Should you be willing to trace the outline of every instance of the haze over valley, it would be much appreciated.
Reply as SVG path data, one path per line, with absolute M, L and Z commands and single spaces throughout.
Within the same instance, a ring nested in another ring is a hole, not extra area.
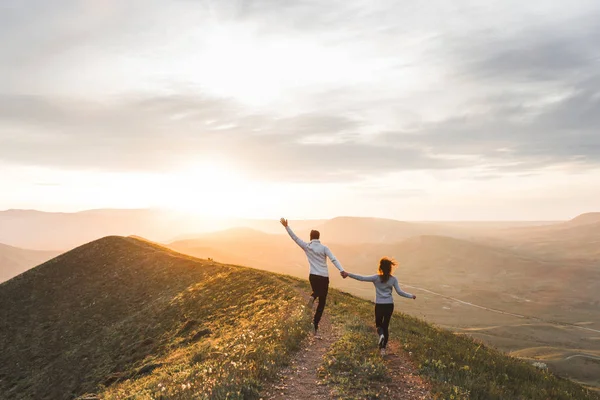
M 600 387 L 600 365 L 594 359 L 600 355 L 600 298 L 600 261 L 598 251 L 600 213 L 587 213 L 568 221 L 506 222 L 473 223 L 469 222 L 406 222 L 388 219 L 341 217 L 325 220 L 290 221 L 300 237 L 307 238 L 310 229 L 319 229 L 323 238 L 347 270 L 366 275 L 375 273 L 378 260 L 383 256 L 393 257 L 400 262 L 396 274 L 407 289 L 418 294 L 421 301 L 399 306 L 402 311 L 456 332 L 470 335 L 518 357 L 542 361 L 559 373 L 589 385 Z M 134 235 L 163 244 L 178 252 L 227 264 L 241 265 L 306 278 L 306 258 L 276 221 L 262 220 L 195 220 L 196 233 L 177 234 L 169 214 L 148 210 L 102 210 L 73 214 L 56 214 L 12 210 L 0 215 L 14 225 L 3 224 L 0 235 L 10 238 L 10 227 L 28 225 L 37 235 L 11 236 L 21 244 L 68 249 L 108 235 Z M 359 282 L 344 280 L 337 274 L 331 273 L 332 286 L 373 301 L 372 288 Z M 2 268 L 5 280 L 33 266 L 35 261 L 26 264 L 13 262 L 14 267 Z M 41 263 L 58 252 L 33 252 Z M 0 247 L 4 260 L 17 249 Z M 56 232 L 54 226 L 68 227 L 70 223 L 73 229 Z M 215 226 L 228 229 L 212 231 Z

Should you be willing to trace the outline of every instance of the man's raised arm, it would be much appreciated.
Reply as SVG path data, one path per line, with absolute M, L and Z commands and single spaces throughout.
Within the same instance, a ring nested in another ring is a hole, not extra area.
M 281 218 L 280 222 L 283 225 L 290 236 L 303 250 L 307 250 L 307 243 L 300 239 L 292 230 L 289 226 L 287 219 Z

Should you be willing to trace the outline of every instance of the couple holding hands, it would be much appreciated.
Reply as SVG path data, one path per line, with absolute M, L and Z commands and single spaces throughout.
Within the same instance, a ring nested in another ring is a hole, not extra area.
M 416 299 L 415 295 L 405 292 L 400 287 L 398 281 L 391 273 L 396 264 L 393 260 L 385 257 L 381 259 L 377 274 L 366 276 L 346 272 L 327 246 L 321 245 L 319 232 L 315 230 L 310 231 L 310 242 L 306 242 L 297 237 L 290 227 L 286 219 L 281 218 L 280 222 L 294 241 L 305 251 L 310 267 L 309 281 L 312 289 L 311 299 L 309 304 L 312 309 L 314 302 L 318 298 L 318 304 L 313 321 L 315 336 L 318 331 L 318 326 L 324 310 L 329 286 L 328 268 L 326 261 L 328 257 L 344 279 L 348 277 L 361 281 L 372 282 L 376 290 L 375 319 L 379 339 L 378 345 L 382 355 L 384 355 L 389 336 L 389 324 L 394 310 L 393 289 L 401 296 L 412 299 Z

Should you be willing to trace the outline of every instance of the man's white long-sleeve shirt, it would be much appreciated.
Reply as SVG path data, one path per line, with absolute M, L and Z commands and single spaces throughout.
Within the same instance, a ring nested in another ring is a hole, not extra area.
M 319 240 L 313 239 L 308 243 L 298 238 L 289 226 L 287 226 L 286 230 L 292 239 L 305 251 L 310 267 L 310 274 L 329 277 L 326 258 L 329 258 L 336 268 L 341 271 L 345 271 L 328 247 L 322 244 Z

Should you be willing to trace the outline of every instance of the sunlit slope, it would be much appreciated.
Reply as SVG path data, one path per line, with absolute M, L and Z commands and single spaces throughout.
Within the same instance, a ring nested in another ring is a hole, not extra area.
M 273 373 L 308 328 L 296 292 L 280 282 L 277 277 L 260 271 L 218 264 L 191 258 L 134 238 L 108 237 L 75 249 L 0 285 L 1 316 L 0 321 L 0 399 L 68 399 L 87 393 L 100 393 L 104 397 L 122 398 L 123 393 L 150 396 L 158 394 L 173 395 L 182 391 L 182 384 L 194 385 L 190 392 L 216 393 L 243 392 L 250 397 L 257 392 L 261 381 Z
M 488 230 L 485 226 L 472 225 L 459 223 L 408 222 L 382 218 L 358 217 L 337 217 L 312 227 L 320 231 L 323 236 L 330 243 L 352 245 L 369 243 L 373 244 L 396 243 L 411 237 L 423 235 L 442 235 L 456 237 L 468 237 L 476 233 Z M 299 233 L 308 236 L 309 230 L 299 230 Z
M 15 399 L 126 398 L 169 398 L 260 399 L 263 383 L 280 370 L 290 352 L 297 349 L 311 326 L 300 293 L 308 291 L 307 281 L 188 257 L 143 240 L 119 237 L 108 237 L 75 249 L 0 285 L 0 301 L 3 306 L 0 322 L 0 398 Z M 453 392 L 460 398 L 469 391 L 472 398 L 501 398 L 518 393 L 539 394 L 538 398 L 597 398 L 575 384 L 556 378 L 480 345 L 412 318 L 398 315 L 392 328 L 394 340 L 401 338 L 410 357 L 424 377 L 432 380 L 435 393 L 442 399 Z M 375 337 L 372 333 L 372 303 L 332 290 L 328 312 L 341 336 L 328 352 L 320 372 L 333 389 L 344 392 L 346 380 L 339 378 L 357 373 L 355 381 L 366 386 L 347 389 L 354 393 L 365 393 L 389 379 L 384 362 L 377 360 Z M 373 374 L 369 366 L 374 362 L 378 365 L 379 374 Z
M 525 400 L 600 399 L 598 393 L 543 370 L 536 369 L 530 363 L 506 355 L 467 336 L 454 334 L 447 330 L 438 328 L 397 311 L 391 321 L 390 332 L 391 342 L 396 342 L 408 354 L 410 361 L 418 365 L 419 374 L 431 382 L 433 399 L 502 400 L 506 399 Z M 366 328 L 365 323 L 372 323 L 373 313 L 372 304 L 333 289 L 331 293 L 331 305 L 329 309 L 335 323 L 342 325 L 343 336 L 332 348 L 326 358 L 323 368 L 326 380 L 343 390 L 356 390 L 358 384 L 376 380 L 382 364 L 375 361 L 367 366 L 359 355 L 365 354 L 365 342 L 375 347 L 376 339 L 372 327 Z M 404 310 L 409 307 L 406 301 L 398 301 L 395 310 Z M 370 389 L 378 387 L 376 382 Z M 356 397 L 362 399 L 370 397 Z
M 396 243 L 343 245 L 332 243 L 330 247 L 347 270 L 364 274 L 375 274 L 378 261 L 382 256 L 393 256 L 401 263 L 395 273 L 404 288 L 419 295 L 419 301 L 402 304 L 402 309 L 409 314 L 480 339 L 507 352 L 516 354 L 529 348 L 550 347 L 566 356 L 559 361 L 540 354 L 535 359 L 549 364 L 554 370 L 579 381 L 600 387 L 598 379 L 589 379 L 587 371 L 596 371 L 597 367 L 590 359 L 573 358 L 565 360 L 570 355 L 569 351 L 575 349 L 581 354 L 595 354 L 600 348 L 597 332 L 600 328 L 599 300 L 597 295 L 600 291 L 600 268 L 586 262 L 553 260 L 497 246 L 441 236 L 418 236 Z M 210 256 L 219 261 L 234 262 L 276 272 L 284 272 L 303 278 L 308 274 L 306 256 L 285 234 L 277 236 L 254 234 L 250 231 L 237 231 L 232 240 L 224 232 L 186 243 L 178 242 L 177 250 L 200 256 Z M 333 286 L 367 299 L 375 298 L 372 285 L 339 277 L 334 268 L 330 266 L 330 278 Z M 587 369 L 579 368 L 582 363 L 588 365 Z
M 200 258 L 210 258 L 220 262 L 244 265 L 276 272 L 288 273 L 298 276 L 305 276 L 296 274 L 293 272 L 304 272 L 306 268 L 300 268 L 305 259 L 304 255 L 299 249 L 297 245 L 291 241 L 287 234 L 283 235 L 268 234 L 257 230 L 246 228 L 237 228 L 203 235 L 194 239 L 180 240 L 168 245 L 171 249 Z
M 30 250 L 5 245 L 0 243 L 0 283 L 5 281 L 60 254 L 59 252 Z
M 585 213 L 578 216 L 567 222 L 567 224 L 572 225 L 584 225 L 596 223 L 600 223 L 600 212 L 588 212 L 590 213 Z
M 324 236 L 323 242 L 328 244 L 345 268 L 358 273 L 371 274 L 375 272 L 378 261 L 383 255 L 396 258 L 401 265 L 397 273 L 402 282 L 489 307 L 500 307 L 508 311 L 548 315 L 555 317 L 568 314 L 574 323 L 597 307 L 595 294 L 600 290 L 600 269 L 586 263 L 550 260 L 500 247 L 459 239 L 441 236 L 418 236 L 394 243 L 368 243 L 347 245 L 329 242 L 330 236 Z M 307 273 L 305 254 L 285 235 L 271 235 L 244 229 L 206 235 L 201 238 L 171 243 L 170 248 L 199 257 L 210 257 L 218 261 L 240 264 L 305 277 Z M 351 288 L 353 292 L 362 295 L 370 289 L 359 283 L 343 281 L 335 272 L 331 277 L 333 284 Z M 574 305 L 571 309 L 564 309 L 566 304 Z

